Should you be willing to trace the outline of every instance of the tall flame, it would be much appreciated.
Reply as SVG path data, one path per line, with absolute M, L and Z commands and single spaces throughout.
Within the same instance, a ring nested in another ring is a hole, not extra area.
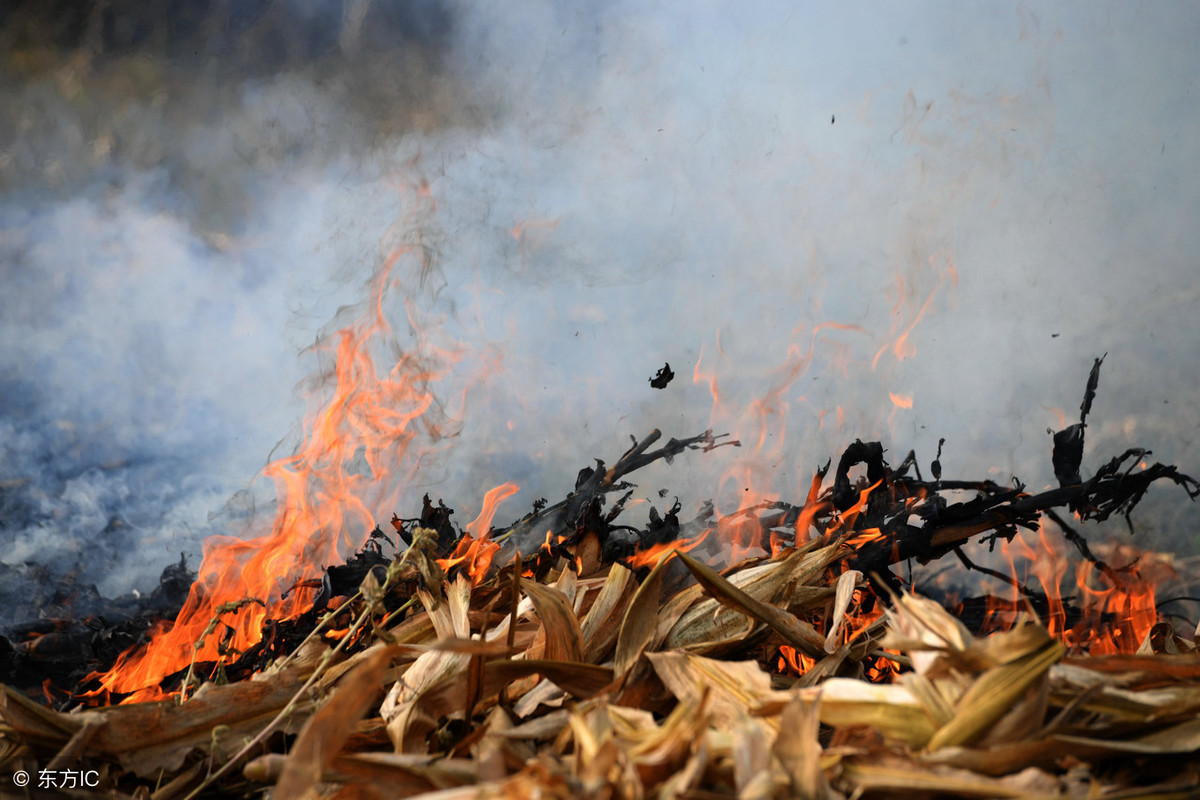
M 1113 553 L 1122 563 L 1116 568 L 1083 561 L 1072 564 L 1060 537 L 1050 536 L 1043 526 L 1036 535 L 1022 534 L 1003 546 L 1013 574 L 1020 579 L 1035 578 L 1048 601 L 1048 618 L 1044 621 L 1051 633 L 1075 652 L 1097 655 L 1136 652 L 1158 620 L 1155 589 L 1173 573 L 1170 567 L 1157 561 L 1153 554 L 1136 552 L 1132 547 L 1113 547 Z M 1078 613 L 1078 619 L 1068 619 L 1064 589 L 1070 596 L 1071 604 Z M 1021 608 L 1025 599 L 1014 589 L 1014 608 Z M 996 612 L 1002 624 L 1004 615 Z
M 270 533 L 256 538 L 211 537 L 205 544 L 202 564 L 187 600 L 174 623 L 161 623 L 145 648 L 124 653 L 111 670 L 100 676 L 101 691 L 132 693 L 126 702 L 161 698 L 160 679 L 198 662 L 219 660 L 218 643 L 226 652 L 243 650 L 259 641 L 264 618 L 285 619 L 305 611 L 312 601 L 308 590 L 287 591 L 299 582 L 320 576 L 322 568 L 363 543 L 374 526 L 374 512 L 389 512 L 395 507 L 401 488 L 415 472 L 421 459 L 408 451 L 420 440 L 435 442 L 445 435 L 443 415 L 430 388 L 459 360 L 461 351 L 434 348 L 416 323 L 411 305 L 406 311 L 417 346 L 401 354 L 385 373 L 377 368 L 375 353 L 395 341 L 384 311 L 385 293 L 402 282 L 395 274 L 402 259 L 421 259 L 422 248 L 405 246 L 391 253 L 374 279 L 367 314 L 316 345 L 323 355 L 333 354 L 333 390 L 322 407 L 305 420 L 303 442 L 295 454 L 272 462 L 263 471 L 276 485 L 277 509 Z M 260 600 L 223 613 L 222 620 L 229 630 L 223 636 L 209 635 L 200 647 L 195 646 L 223 605 L 246 598 Z M 429 266 L 420 260 L 422 275 Z
M 789 344 L 785 359 L 771 372 L 767 391 L 742 406 L 735 402 L 723 391 L 718 366 L 706 365 L 703 347 L 693 371 L 693 383 L 707 385 L 712 398 L 710 428 L 733 431 L 744 447 L 720 480 L 719 492 L 728 498 L 730 487 L 736 487 L 736 508 L 724 509 L 715 530 L 726 551 L 729 563 L 734 563 L 757 551 L 762 552 L 773 546 L 762 542 L 756 510 L 780 499 L 779 488 L 772 485 L 794 442 L 786 441 L 790 406 L 788 394 L 811 367 L 823 333 L 827 331 L 863 331 L 857 326 L 826 321 L 810 329 L 806 348 L 796 343 Z M 727 356 L 717 335 L 717 355 L 723 359 Z

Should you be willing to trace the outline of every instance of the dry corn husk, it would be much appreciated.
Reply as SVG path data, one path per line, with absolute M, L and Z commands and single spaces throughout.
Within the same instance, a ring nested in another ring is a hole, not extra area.
M 256 787 L 274 784 L 274 797 L 648 797 L 837 798 L 852 796 L 1081 797 L 1101 786 L 1106 796 L 1183 796 L 1200 777 L 1191 763 L 1200 746 L 1200 659 L 1194 651 L 1097 658 L 1070 657 L 1036 622 L 985 637 L 972 637 L 941 605 L 905 594 L 865 634 L 827 653 L 827 637 L 811 620 L 833 626 L 858 578 L 842 578 L 840 600 L 823 572 L 844 550 L 828 547 L 797 551 L 721 573 L 686 554 L 668 555 L 639 583 L 629 569 L 611 565 L 585 581 L 556 569 L 545 584 L 514 578 L 515 605 L 473 632 L 470 623 L 495 596 L 460 579 L 429 587 L 420 611 L 387 632 L 387 638 L 327 668 L 292 717 L 290 750 L 260 755 L 245 765 L 243 780 Z M 164 777 L 156 799 L 182 798 L 205 777 L 197 758 L 219 763 L 291 698 L 316 661 L 306 657 L 258 681 L 227 687 L 207 686 L 184 706 L 164 706 L 152 722 L 147 705 L 58 715 L 6 691 L 0 710 L 9 759 L 95 759 Z M 882 644 L 914 668 L 889 684 L 871 684 L 855 674 L 860 660 Z M 1164 778 L 1127 794 L 1101 763 L 1153 759 Z M 788 645 L 819 660 L 809 674 L 791 682 L 771 673 L 772 653 Z M 225 714 L 221 735 L 182 724 L 201 706 Z M 667 596 L 666 568 L 677 558 L 698 582 Z

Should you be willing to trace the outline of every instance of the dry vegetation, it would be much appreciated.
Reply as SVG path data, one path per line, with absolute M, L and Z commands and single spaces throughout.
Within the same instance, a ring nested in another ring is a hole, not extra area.
M 862 575 L 835 570 L 852 552 L 844 540 L 795 548 L 718 573 L 684 553 L 669 550 L 641 580 L 621 564 L 582 566 L 546 555 L 511 563 L 475 587 L 462 573 L 446 579 L 432 553 L 433 531 L 416 529 L 416 544 L 393 562 L 383 583 L 371 572 L 347 607 L 356 613 L 351 627 L 339 636 L 319 635 L 253 679 L 227 685 L 205 684 L 181 705 L 171 700 L 56 714 L 7 689 L 2 710 L 6 770 L 94 764 L 114 797 L 254 796 L 273 785 L 273 798 L 434 796 L 439 797 L 820 797 L 861 796 L 1048 797 L 1188 797 L 1199 777 L 1191 755 L 1200 745 L 1200 655 L 1166 626 L 1157 626 L 1137 655 L 1073 656 L 1032 617 L 1008 630 L 977 639 L 938 604 L 907 593 L 872 622 L 857 614 L 853 590 Z M 403 622 L 382 603 L 394 586 L 421 585 Z M 799 676 L 786 665 L 785 649 L 808 660 Z

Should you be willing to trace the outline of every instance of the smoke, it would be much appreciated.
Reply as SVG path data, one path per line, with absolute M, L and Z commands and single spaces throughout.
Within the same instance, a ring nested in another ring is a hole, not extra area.
M 303 407 L 292 388 L 318 366 L 306 350 L 340 306 L 357 301 L 404 206 L 404 186 L 426 185 L 437 211 L 419 224 L 438 265 L 435 305 L 446 336 L 467 344 L 497 369 L 468 393 L 454 458 L 429 469 L 409 493 L 442 495 L 469 520 L 486 490 L 509 479 L 524 487 L 497 515 L 518 516 L 535 497 L 560 495 L 591 456 L 615 457 L 633 434 L 691 435 L 714 423 L 745 439 L 786 440 L 770 457 L 774 490 L 793 497 L 822 462 L 856 437 L 883 439 L 894 461 L 913 446 L 926 464 L 944 436 L 946 472 L 1050 483 L 1048 428 L 1073 419 L 1093 357 L 1109 352 L 1087 436 L 1095 460 L 1140 444 L 1187 471 L 1200 463 L 1195 267 L 1197 191 L 1194 9 L 1097 5 L 1059 10 L 933 4 L 856 10 L 759 3 L 738 12 L 705 4 L 277 2 L 110 3 L 67 14 L 38 3 L 15 4 L 0 21 L 8 55 L 0 98 L 12 125 L 0 147 L 0 267 L 3 271 L 0 437 L 3 562 L 64 560 L 110 593 L 153 582 L 159 568 L 270 498 L 246 487 L 271 454 L 289 449 Z M 730 450 L 684 460 L 644 483 L 699 502 L 738 455 Z M 1195 546 L 1173 495 L 1141 520 L 1167 547 Z M 695 364 L 719 377 L 722 405 L 714 414 L 709 384 L 690 381 Z M 646 382 L 667 361 L 679 376 L 662 392 Z M 740 412 L 770 393 L 759 417 Z
M 1141 443 L 1187 470 L 1197 461 L 1193 274 L 1196 239 L 1180 210 L 1197 208 L 1196 161 L 1187 136 L 1199 121 L 1184 97 L 1194 62 L 1186 43 L 1197 22 L 1195 13 L 1150 15 L 1110 6 L 1053 15 L 998 5 L 966 15 L 941 5 L 861 13 L 758 4 L 744 14 L 708 7 L 616 3 L 565 20 L 548 4 L 473 13 L 459 24 L 468 44 L 451 61 L 498 111 L 462 142 L 431 136 L 421 147 L 442 165 L 436 185 L 460 256 L 506 294 L 485 300 L 478 315 L 506 346 L 522 435 L 543 443 L 551 465 L 575 452 L 613 452 L 613 430 L 640 434 L 651 424 L 687 433 L 709 414 L 708 388 L 679 381 L 659 395 L 644 382 L 664 360 L 685 371 L 700 358 L 720 375 L 727 408 L 746 408 L 774 387 L 777 412 L 766 433 L 789 440 L 776 462 L 775 490 L 794 494 L 820 462 L 858 435 L 885 440 L 895 461 L 911 446 L 929 463 L 939 437 L 948 439 L 944 465 L 958 473 L 1049 484 L 1047 428 L 1073 419 L 1092 358 L 1109 352 L 1087 452 L 1097 460 Z M 1167 547 L 1195 546 L 1163 507 L 1142 520 Z M 807 366 L 786 350 L 793 342 L 813 360 L 790 385 L 782 378 Z M 719 415 L 743 439 L 755 423 Z M 711 474 L 693 482 L 702 497 L 711 495 Z M 910 411 L 893 406 L 891 393 L 913 398 Z M 813 328 L 826 321 L 854 329 Z
M 437 65 L 438 44 L 448 23 L 442 10 L 426 3 L 376 9 L 356 34 L 341 24 L 338 3 L 214 3 L 8 4 L 1 23 L 6 55 L 0 93 L 7 125 L 0 146 L 0 274 L 5 288 L 0 304 L 0 453 L 1 560 L 11 564 L 33 561 L 72 571 L 109 594 L 154 586 L 161 568 L 186 551 L 195 563 L 203 538 L 245 518 L 262 491 L 246 489 L 272 453 L 287 452 L 305 406 L 293 388 L 317 366 L 308 349 L 339 306 L 361 300 L 365 281 L 378 262 L 378 244 L 400 205 L 384 183 L 396 166 L 368 144 L 392 131 L 439 124 L 454 112 L 453 83 Z

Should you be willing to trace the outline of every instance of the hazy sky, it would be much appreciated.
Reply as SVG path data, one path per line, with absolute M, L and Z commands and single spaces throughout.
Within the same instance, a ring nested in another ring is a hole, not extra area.
M 153 580 L 161 566 L 229 523 L 225 502 L 295 440 L 304 406 L 296 389 L 318 364 L 304 349 L 330 328 L 337 307 L 364 299 L 364 284 L 394 242 L 419 240 L 438 270 L 414 296 L 415 314 L 468 354 L 458 377 L 440 390 L 463 424 L 452 452 L 409 491 L 439 493 L 469 521 L 485 489 L 509 479 L 528 487 L 497 515 L 503 523 L 540 495 L 561 496 L 592 456 L 615 458 L 633 434 L 693 435 L 711 424 L 709 385 L 692 385 L 693 366 L 720 376 L 727 403 L 712 422 L 750 439 L 757 423 L 740 411 L 775 388 L 764 435 L 788 442 L 769 458 L 775 490 L 794 498 L 813 468 L 856 437 L 882 439 L 896 461 L 913 446 L 926 464 L 944 436 L 946 473 L 1051 483 L 1047 428 L 1074 417 L 1092 359 L 1107 352 L 1084 468 L 1137 444 L 1190 472 L 1200 471 L 1200 326 L 1197 309 L 1200 10 L 1185 4 L 1002 4 L 426 3 L 218 2 L 155 17 L 143 3 L 114 3 L 66 31 L 24 5 L 0 19 L 6 53 L 0 102 L 11 124 L 0 137 L 0 453 L 0 505 L 6 529 L 0 559 L 8 563 L 65 554 L 110 593 Z M 742 450 L 690 459 L 654 479 L 691 505 L 715 494 L 714 480 Z M 1194 538 L 1195 508 L 1165 488 L 1146 526 Z M 458 404 L 457 388 L 482 363 L 496 369 Z M 659 393 L 646 380 L 667 360 L 679 377 Z M 411 342 L 399 295 L 389 301 L 401 346 Z M 912 397 L 912 409 L 896 408 L 888 393 Z M 912 327 L 905 349 L 883 349 Z

